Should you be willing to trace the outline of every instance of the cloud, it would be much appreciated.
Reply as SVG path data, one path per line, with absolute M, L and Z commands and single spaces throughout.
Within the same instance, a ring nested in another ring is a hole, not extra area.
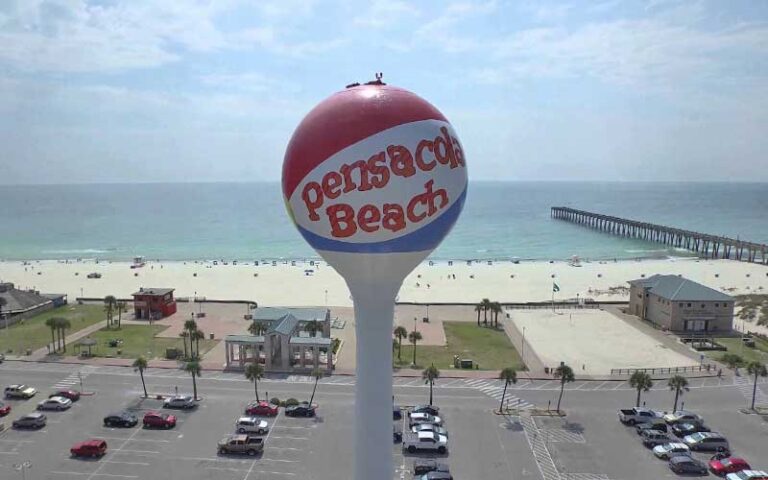
M 421 13 L 417 7 L 403 1 L 393 0 L 375 0 L 367 11 L 353 19 L 353 24 L 362 27 L 380 29 L 398 27 L 401 21 L 408 20 L 419 17 Z
M 451 3 L 439 10 L 439 14 L 433 19 L 418 28 L 415 34 L 415 42 L 434 46 L 448 53 L 460 53 L 472 50 L 477 50 L 483 43 L 479 38 L 466 34 L 457 33 L 464 30 L 458 27 L 464 25 L 475 17 L 487 16 L 496 10 L 497 4 L 494 0 L 484 2 L 466 2 L 466 1 Z

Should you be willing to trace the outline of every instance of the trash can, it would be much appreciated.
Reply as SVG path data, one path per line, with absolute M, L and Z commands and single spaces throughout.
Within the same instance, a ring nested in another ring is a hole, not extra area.
M 544 370 L 545 374 L 549 374 L 549 367 L 544 367 Z
M 210 340 L 214 340 L 215 339 L 215 335 L 214 333 L 210 333 L 209 336 Z

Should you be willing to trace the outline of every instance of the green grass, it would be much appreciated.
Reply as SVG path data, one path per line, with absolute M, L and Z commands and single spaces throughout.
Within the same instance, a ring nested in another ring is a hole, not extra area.
M 168 338 L 155 336 L 169 327 L 154 325 L 123 325 L 120 329 L 112 328 L 104 328 L 89 336 L 99 343 L 91 348 L 91 353 L 95 356 L 106 356 L 118 358 L 136 358 L 143 355 L 146 359 L 165 358 L 166 348 L 178 348 L 183 352 L 182 338 Z M 203 355 L 217 344 L 217 340 L 206 340 L 199 341 L 201 355 Z M 112 339 L 120 339 L 124 342 L 118 347 L 109 347 L 108 341 Z
M 444 328 L 447 342 L 447 346 L 422 346 L 417 344 L 416 351 L 416 357 L 417 368 L 423 368 L 433 363 L 438 369 L 453 369 L 453 356 L 458 354 L 461 358 L 470 359 L 482 370 L 500 370 L 506 367 L 511 367 L 520 370 L 524 369 L 523 363 L 518 353 L 503 330 L 496 330 L 491 328 L 479 327 L 473 322 L 444 322 Z M 396 367 L 409 367 L 412 361 L 413 347 L 405 340 L 402 347 L 401 361 L 398 361 L 396 348 L 394 354 L 394 362 Z
M 31 318 L 26 319 L 9 327 L 8 329 L 0 328 L 0 351 L 15 354 L 29 349 L 34 350 L 44 347 L 51 342 L 51 330 L 45 325 L 45 321 L 52 317 L 61 317 L 66 318 L 71 322 L 72 328 L 67 331 L 68 335 L 106 319 L 102 305 L 66 305 L 45 312 Z M 0 327 L 4 325 L 0 321 Z
M 710 355 L 718 361 L 724 353 L 731 353 L 741 356 L 747 363 L 753 361 L 759 361 L 763 363 L 768 363 L 768 341 L 753 337 L 755 344 L 755 348 L 740 345 L 742 341 L 740 337 L 719 337 L 714 340 L 728 349 L 727 352 L 712 352 Z

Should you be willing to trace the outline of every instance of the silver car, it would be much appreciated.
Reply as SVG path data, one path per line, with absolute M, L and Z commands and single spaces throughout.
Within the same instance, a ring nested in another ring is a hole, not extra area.
M 442 425 L 442 420 L 440 417 L 431 415 L 427 413 L 410 413 L 409 415 L 410 425 L 425 424 Z
M 46 424 L 47 418 L 44 414 L 37 412 L 25 415 L 14 421 L 12 423 L 13 428 L 43 428 Z
M 413 425 L 411 429 L 413 433 L 418 433 L 424 431 L 433 432 L 448 437 L 448 430 L 438 425 L 426 423 L 419 424 Z
M 683 441 L 691 450 L 698 451 L 729 451 L 729 443 L 726 438 L 719 434 L 714 432 L 699 432 L 684 437 Z
M 196 407 L 196 404 L 192 396 L 184 395 L 179 395 L 169 398 L 164 401 L 164 408 L 185 409 L 191 409 Z
M 37 408 L 39 410 L 51 410 L 60 411 L 65 410 L 70 408 L 72 404 L 72 401 L 64 397 L 54 396 L 42 401 L 38 403 Z

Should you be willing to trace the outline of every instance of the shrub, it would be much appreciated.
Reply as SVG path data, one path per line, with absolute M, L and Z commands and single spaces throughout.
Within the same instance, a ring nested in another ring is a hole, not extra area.
M 284 406 L 288 407 L 289 406 L 298 405 L 299 403 L 299 401 L 297 399 L 293 398 L 289 398 L 284 402 Z
M 720 360 L 728 367 L 732 369 L 743 365 L 744 361 L 742 357 L 736 354 L 730 353 L 726 353 L 721 356 Z
M 281 403 L 279 399 L 280 398 L 274 397 L 269 400 L 269 402 L 272 404 L 279 406 L 281 406 Z
M 332 344 L 332 351 L 334 355 L 337 353 L 339 348 L 341 344 L 341 340 L 338 338 L 334 338 Z

